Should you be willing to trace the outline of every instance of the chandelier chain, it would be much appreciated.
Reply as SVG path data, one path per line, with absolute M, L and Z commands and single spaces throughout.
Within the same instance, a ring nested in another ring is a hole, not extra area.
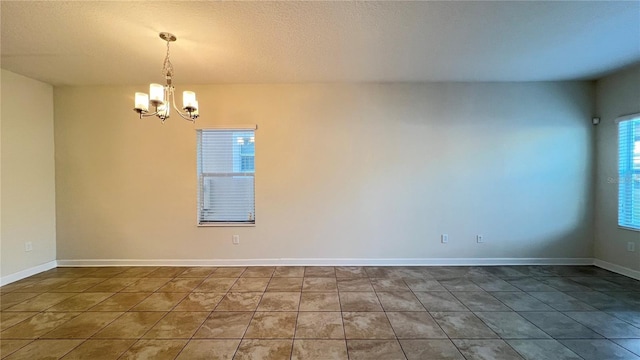
M 167 50 L 166 55 L 163 66 L 163 71 L 162 69 L 163 74 L 167 77 L 172 77 L 173 75 L 173 66 L 170 60 L 170 43 L 171 42 L 167 41 Z

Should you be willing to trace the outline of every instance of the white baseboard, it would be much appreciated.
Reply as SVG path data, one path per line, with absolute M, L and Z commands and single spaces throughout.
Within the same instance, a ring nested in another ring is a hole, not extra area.
M 607 270 L 620 274 L 633 278 L 640 281 L 640 271 L 635 270 L 615 264 L 598 259 L 594 259 L 593 263 L 594 265 Z
M 0 287 L 22 279 L 29 277 L 48 270 L 52 269 L 58 266 L 56 260 L 49 262 L 26 269 L 9 275 L 3 276 L 0 279 Z
M 503 265 L 593 265 L 593 258 L 390 258 L 372 259 L 350 258 L 276 258 L 274 259 L 95 259 L 61 260 L 57 261 L 58 266 L 65 267 L 80 266 L 84 267 L 99 266 L 223 266 L 480 266 Z

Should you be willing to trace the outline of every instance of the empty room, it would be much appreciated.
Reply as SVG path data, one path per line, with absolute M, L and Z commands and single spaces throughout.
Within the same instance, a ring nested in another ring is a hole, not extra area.
M 7 1 L 0 2 L 0 359 L 437 360 L 640 360 L 640 1 Z

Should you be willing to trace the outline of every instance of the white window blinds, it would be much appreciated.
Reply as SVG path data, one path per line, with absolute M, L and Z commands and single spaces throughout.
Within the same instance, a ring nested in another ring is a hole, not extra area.
M 640 230 L 640 113 L 634 116 L 630 116 L 619 119 L 618 128 L 618 167 L 619 171 L 618 182 L 618 224 L 622 227 Z
M 200 225 L 215 224 L 255 224 L 255 200 L 254 191 L 255 165 L 255 131 L 242 129 L 234 130 L 224 130 L 198 130 L 197 134 L 198 142 L 198 162 L 199 198 L 198 220 Z

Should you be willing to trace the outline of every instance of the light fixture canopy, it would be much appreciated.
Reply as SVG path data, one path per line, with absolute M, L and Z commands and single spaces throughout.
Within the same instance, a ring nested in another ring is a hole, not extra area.
M 175 105 L 175 89 L 172 83 L 173 71 L 173 66 L 170 60 L 170 43 L 177 40 L 176 36 L 167 32 L 160 32 L 159 37 L 167 42 L 167 50 L 165 59 L 163 65 L 162 73 L 165 77 L 166 85 L 154 83 L 150 84 L 149 90 L 149 94 L 138 92 L 135 93 L 135 104 L 134 111 L 138 113 L 140 118 L 154 116 L 158 117 L 164 122 L 170 115 L 170 108 L 173 107 L 178 115 L 184 119 L 193 122 L 199 117 L 199 110 L 195 92 L 191 91 L 183 91 L 183 104 L 182 111 Z M 154 112 L 149 112 L 150 105 L 154 108 Z

